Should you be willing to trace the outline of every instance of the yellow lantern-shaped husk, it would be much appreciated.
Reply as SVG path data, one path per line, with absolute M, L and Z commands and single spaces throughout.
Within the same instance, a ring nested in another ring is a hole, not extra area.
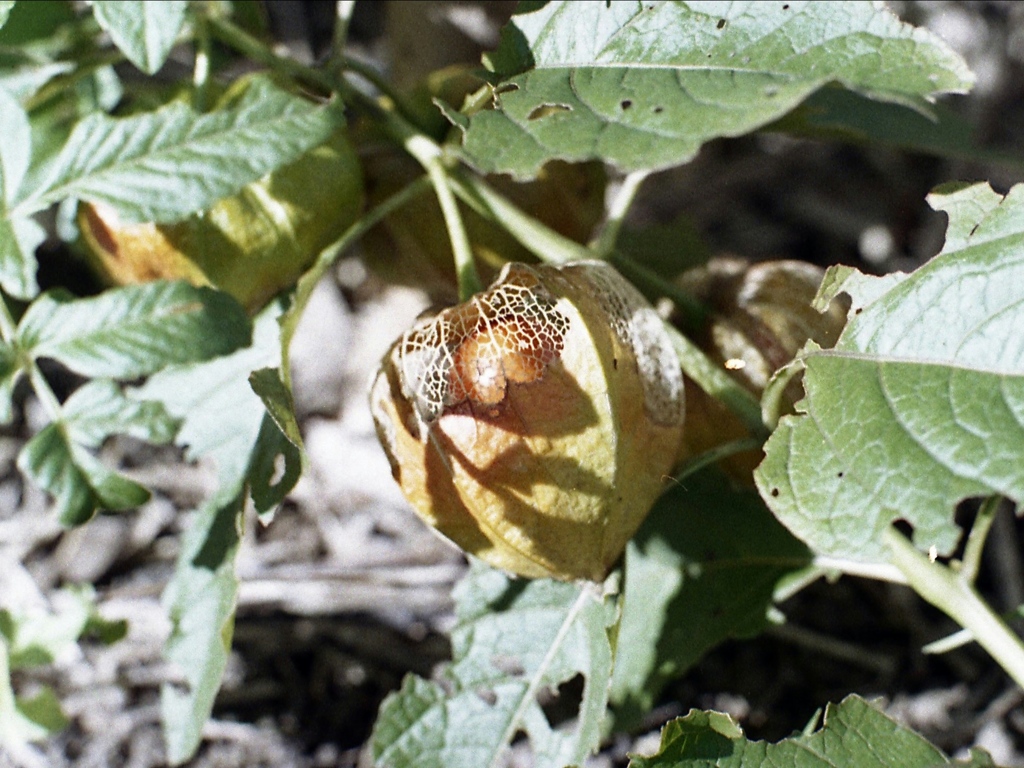
M 610 267 L 599 262 L 580 262 L 560 267 L 508 264 L 489 290 L 414 326 L 389 350 L 372 389 L 371 400 L 378 431 L 397 480 L 419 516 L 466 551 L 506 571 L 529 577 L 601 580 L 613 566 L 663 488 L 683 434 L 683 374 L 661 320 L 640 294 Z

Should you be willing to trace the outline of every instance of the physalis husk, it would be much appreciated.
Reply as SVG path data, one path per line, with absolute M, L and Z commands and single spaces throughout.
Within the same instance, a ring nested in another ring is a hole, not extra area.
M 529 577 L 603 579 L 662 490 L 682 436 L 684 407 L 681 367 L 660 318 L 637 291 L 614 270 L 602 262 L 579 262 L 560 267 L 507 264 L 490 289 L 413 327 L 396 342 L 386 356 L 372 388 L 371 403 L 379 435 L 400 486 L 420 517 L 467 552 L 507 571 Z

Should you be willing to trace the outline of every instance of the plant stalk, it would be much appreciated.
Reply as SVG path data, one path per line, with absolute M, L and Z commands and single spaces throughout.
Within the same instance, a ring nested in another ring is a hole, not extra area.
M 960 578 L 968 584 L 973 584 L 977 577 L 980 568 L 981 558 L 987 536 L 1001 502 L 1001 496 L 993 495 L 982 501 L 975 520 L 969 532 L 959 572 Z
M 210 105 L 210 83 L 211 65 L 210 61 L 211 39 L 208 20 L 201 14 L 196 17 L 195 56 L 193 71 L 193 105 L 198 112 L 206 112 Z
M 350 24 L 356 0 L 337 0 L 335 7 L 335 23 L 332 36 L 331 51 L 331 62 L 341 61 L 344 54 Z
M 364 214 L 337 239 L 322 250 L 313 264 L 299 279 L 289 310 L 280 318 L 282 356 L 281 369 L 282 381 L 290 390 L 291 382 L 289 359 L 290 344 L 310 298 L 316 285 L 341 254 L 386 217 L 429 189 L 432 182 L 426 175 L 411 183 Z
M 625 218 L 640 187 L 650 174 L 646 169 L 627 174 L 622 180 L 617 193 L 609 205 L 607 219 L 592 248 L 597 258 L 608 258 L 614 250 Z
M 981 646 L 991 655 L 1017 684 L 1024 689 L 1024 643 L 978 594 L 974 588 L 951 569 L 930 559 L 922 553 L 905 537 L 892 527 L 884 532 L 883 537 L 892 554 L 893 562 L 906 577 L 909 584 L 920 596 L 955 620 L 962 627 L 970 631 Z

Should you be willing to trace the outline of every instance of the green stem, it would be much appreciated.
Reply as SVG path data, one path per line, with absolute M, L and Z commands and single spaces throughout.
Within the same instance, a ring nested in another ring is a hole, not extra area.
M 650 171 L 642 170 L 627 174 L 623 179 L 617 193 L 609 206 L 606 221 L 592 248 L 597 258 L 608 258 L 614 250 L 626 215 L 640 187 L 649 175 Z
M 706 356 L 703 351 L 674 327 L 666 324 L 670 336 L 684 373 L 709 395 L 721 402 L 740 419 L 753 437 L 765 441 L 770 434 L 762 420 L 760 405 L 755 397 Z
M 211 40 L 208 21 L 202 14 L 197 14 L 195 40 L 196 49 L 193 73 L 193 104 L 197 111 L 204 112 L 210 107 L 210 76 L 211 66 L 210 62 Z
M 45 106 L 52 100 L 62 98 L 68 94 L 72 85 L 91 76 L 99 69 L 125 61 L 125 55 L 115 48 L 115 50 L 99 52 L 78 62 L 76 67 L 66 74 L 55 77 L 50 80 L 25 101 L 24 106 L 27 112 L 32 112 Z
M 558 264 L 594 257 L 589 249 L 549 228 L 524 212 L 490 187 L 484 179 L 461 168 L 455 168 L 450 175 L 452 186 L 461 199 L 484 216 L 499 223 L 521 244 L 545 262 Z M 666 324 L 684 372 L 708 394 L 720 400 L 741 419 L 753 436 L 763 442 L 769 434 L 762 420 L 760 405 L 755 397 L 734 380 L 673 326 Z M 659 276 L 616 252 L 612 252 L 609 261 L 636 285 L 649 294 L 668 296 L 675 302 L 683 317 L 683 326 L 692 331 L 703 327 L 708 315 L 708 309 Z
M 1019 686 L 1024 687 L 1024 645 L 1008 626 L 981 598 L 974 588 L 951 569 L 930 559 L 922 553 L 905 537 L 890 527 L 882 536 L 890 550 L 894 564 L 906 577 L 909 584 L 923 599 L 941 610 L 974 635 L 978 642 L 1003 668 Z
M 451 170 L 450 179 L 453 190 L 467 204 L 483 216 L 498 223 L 521 244 L 546 263 L 560 264 L 593 258 L 593 253 L 589 249 L 551 229 L 520 209 L 491 187 L 483 178 L 461 167 Z
M 225 19 L 210 15 L 207 19 L 211 34 L 225 44 L 235 49 L 249 58 L 264 64 L 273 70 L 289 76 L 313 86 L 325 93 L 333 93 L 336 89 L 336 84 L 331 78 L 322 72 L 302 64 L 292 59 L 276 54 L 265 44 Z
M 908 583 L 906 578 L 900 570 L 891 564 L 866 563 L 858 561 L 830 556 L 817 555 L 813 558 L 812 565 L 818 570 L 825 573 L 836 573 L 904 585 Z
M 472 250 L 452 186 L 451 176 L 455 171 L 446 166 L 444 154 L 440 146 L 391 108 L 385 107 L 342 80 L 337 84 L 339 90 L 348 103 L 358 104 L 379 119 L 383 128 L 425 169 L 432 184 L 439 203 L 451 243 L 459 287 L 460 299 L 464 301 L 482 290 L 482 284 L 477 273 Z
M 973 584 L 977 577 L 979 570 L 985 541 L 1001 502 L 1001 496 L 990 496 L 982 501 L 974 523 L 971 527 L 965 547 L 961 565 L 959 571 L 960 578 L 967 584 Z
M 411 116 L 411 110 L 407 107 L 405 98 L 399 94 L 388 80 L 381 76 L 379 72 L 371 66 L 352 57 L 346 56 L 341 61 L 339 69 L 357 74 L 368 82 L 382 94 L 406 121 L 418 129 L 422 128 L 416 124 Z
M 342 61 L 347 40 L 349 28 L 356 0 L 337 0 L 335 5 L 336 9 L 335 22 L 332 38 L 330 61 L 335 62 Z
M 447 168 L 441 148 L 393 109 L 387 109 L 349 84 L 275 54 L 259 41 L 222 19 L 211 19 L 211 31 L 225 42 L 256 60 L 330 91 L 339 91 L 346 102 L 361 107 L 379 120 L 386 131 L 420 162 L 427 172 L 441 206 L 451 241 L 459 280 L 460 296 L 464 299 L 482 289 L 454 194 L 489 218 L 500 223 L 513 237 L 547 263 L 559 263 L 592 258 L 594 254 L 586 247 L 561 235 L 525 213 L 491 188 L 484 179 L 462 167 Z M 760 407 L 755 398 L 710 361 L 695 345 L 669 325 L 669 329 L 684 372 L 709 394 L 719 399 L 743 421 L 755 438 L 766 439 L 768 433 L 761 419 Z M 630 277 L 675 298 L 684 316 L 695 324 L 707 311 L 642 267 L 612 253 L 612 262 Z
M 675 470 L 673 476 L 676 481 L 680 481 L 709 465 L 736 454 L 748 451 L 760 449 L 764 442 L 755 438 L 749 437 L 730 441 L 701 453 L 686 461 Z
M 28 368 L 29 377 L 34 391 L 47 413 L 51 421 L 60 421 L 62 413 L 62 409 L 58 399 L 37 365 L 33 362 Z
M 460 300 L 465 301 L 482 290 L 482 285 L 476 269 L 472 250 L 455 196 L 449 183 L 448 171 L 441 161 L 441 151 L 437 144 L 422 134 L 417 134 L 407 138 L 404 144 L 405 148 L 425 169 L 432 183 L 442 211 L 452 248 L 458 281 Z
M 287 387 L 291 387 L 289 356 L 290 344 L 315 286 L 341 255 L 367 232 L 388 216 L 431 187 L 430 178 L 423 176 L 411 183 L 367 212 L 337 239 L 320 252 L 317 259 L 298 281 L 289 310 L 280 318 L 282 357 L 282 380 Z

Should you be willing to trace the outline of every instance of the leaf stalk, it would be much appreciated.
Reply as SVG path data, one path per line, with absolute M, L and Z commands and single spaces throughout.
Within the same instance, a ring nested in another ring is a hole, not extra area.
M 891 527 L 883 533 L 883 539 L 889 548 L 895 565 L 906 577 L 908 584 L 925 600 L 941 610 L 974 635 L 977 641 L 997 662 L 1018 685 L 1024 688 L 1024 643 L 980 596 L 972 586 L 951 568 L 931 560 L 921 552 L 904 536 Z

